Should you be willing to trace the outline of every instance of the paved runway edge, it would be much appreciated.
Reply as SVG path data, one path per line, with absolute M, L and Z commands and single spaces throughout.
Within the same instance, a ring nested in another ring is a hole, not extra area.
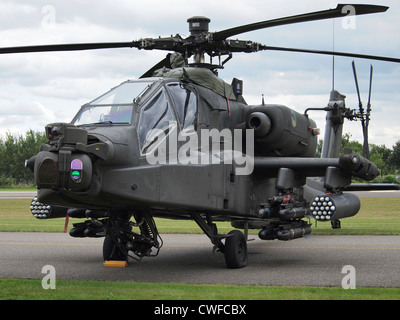
M 329 286 L 340 287 L 345 276 L 342 269 L 346 266 L 353 266 L 356 273 L 356 285 L 364 287 L 400 287 L 398 268 L 400 264 L 400 236 L 313 236 L 288 242 L 255 240 L 248 243 L 249 259 L 248 266 L 242 269 L 226 269 L 223 254 L 212 254 L 212 244 L 205 235 L 193 235 L 171 234 L 161 235 L 165 244 L 157 258 L 144 258 L 139 262 L 130 259 L 127 268 L 104 268 L 102 257 L 102 239 L 77 239 L 61 233 L 23 233 L 1 232 L 0 237 L 0 278 L 43 278 L 42 267 L 46 265 L 54 266 L 58 279 L 151 282 L 181 282 L 185 283 L 271 285 L 304 286 Z

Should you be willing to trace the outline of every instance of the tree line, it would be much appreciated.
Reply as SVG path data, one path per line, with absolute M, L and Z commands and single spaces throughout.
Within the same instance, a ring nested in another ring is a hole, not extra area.
M 46 137 L 45 133 L 37 132 L 30 130 L 24 135 L 15 136 L 8 132 L 5 137 L 0 140 L 0 187 L 9 187 L 17 185 L 29 185 L 33 184 L 33 173 L 27 168 L 25 168 L 25 161 L 34 155 L 38 153 L 40 146 L 48 140 Z
M 399 175 L 400 167 L 400 139 L 392 147 L 391 149 L 383 145 L 369 144 L 370 160 L 376 164 L 380 170 L 381 176 L 376 178 L 373 182 L 390 183 L 399 183 L 395 176 Z M 351 133 L 345 133 L 342 138 L 341 149 L 340 153 L 343 153 L 345 148 L 349 148 L 358 153 L 362 155 L 363 151 L 363 145 L 357 141 L 351 140 Z M 323 140 L 320 140 L 318 145 L 317 152 L 318 158 L 321 154 L 322 150 Z
M 40 146 L 48 140 L 44 132 L 37 132 L 30 130 L 24 135 L 20 135 L 16 136 L 8 132 L 5 137 L 0 139 L 0 187 L 8 187 L 20 185 L 33 185 L 33 175 L 31 171 L 25 167 L 25 160 L 38 153 Z M 393 183 L 398 182 L 395 176 L 399 174 L 400 168 L 400 139 L 391 149 L 383 145 L 370 144 L 370 158 L 378 167 L 381 171 L 381 177 L 377 178 L 375 182 L 382 182 Z M 348 133 L 343 136 L 341 153 L 346 148 L 350 148 L 362 155 L 362 144 L 351 139 L 351 134 Z M 318 146 L 317 157 L 321 155 L 323 141 L 321 139 Z

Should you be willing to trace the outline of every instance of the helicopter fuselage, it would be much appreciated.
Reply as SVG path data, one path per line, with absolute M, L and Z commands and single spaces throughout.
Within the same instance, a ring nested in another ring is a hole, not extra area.
M 261 155 L 270 156 L 314 156 L 316 147 L 315 122 L 286 107 L 273 105 L 261 106 L 249 106 L 245 103 L 224 97 L 211 90 L 192 83 L 184 83 L 178 79 L 150 78 L 144 80 L 128 81 L 101 97 L 83 106 L 71 124 L 49 124 L 46 129 L 50 142 L 42 146 L 41 151 L 35 158 L 35 177 L 39 190 L 39 201 L 53 205 L 98 209 L 127 208 L 134 210 L 149 210 L 162 216 L 180 216 L 192 211 L 208 212 L 229 218 L 233 216 L 245 217 L 258 216 L 259 205 L 268 194 L 276 194 L 274 177 L 254 174 L 254 158 Z M 144 88 L 137 97 L 124 97 L 135 85 Z M 266 118 L 268 122 L 263 129 L 261 123 Z M 124 121 L 117 121 L 121 116 L 125 117 Z M 90 118 L 94 123 L 84 123 Z

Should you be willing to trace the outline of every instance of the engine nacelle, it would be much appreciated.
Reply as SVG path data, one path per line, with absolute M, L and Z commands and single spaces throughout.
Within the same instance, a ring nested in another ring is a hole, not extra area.
M 297 112 L 285 106 L 279 105 L 264 105 L 253 107 L 248 111 L 246 125 L 247 129 L 254 129 L 255 139 L 255 153 L 262 156 L 281 156 L 314 157 L 316 152 L 317 144 L 317 135 L 319 131 L 316 127 L 316 123 L 305 115 Z

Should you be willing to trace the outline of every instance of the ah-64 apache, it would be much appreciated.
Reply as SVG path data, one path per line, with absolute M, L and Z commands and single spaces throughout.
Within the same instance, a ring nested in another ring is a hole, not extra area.
M 353 57 L 399 63 L 400 59 L 350 53 L 274 47 L 250 41 L 228 39 L 244 32 L 284 25 L 346 16 L 348 5 L 339 5 L 334 9 L 304 14 L 260 22 L 209 33 L 209 18 L 195 17 L 188 19 L 190 34 L 186 39 L 180 35 L 114 43 L 87 43 L 1 48 L 0 53 L 89 50 L 127 47 L 148 50 L 164 50 L 170 53 L 137 80 L 127 81 L 82 107 L 70 123 L 53 123 L 45 126 L 48 142 L 42 145 L 39 153 L 28 160 L 27 165 L 33 172 L 38 192 L 31 204 L 32 215 L 40 219 L 64 217 L 87 218 L 82 222 L 74 223 L 69 235 L 76 237 L 104 237 L 103 254 L 105 260 L 127 261 L 128 256 L 137 259 L 158 254 L 162 244 L 153 217 L 194 220 L 209 238 L 217 250 L 224 253 L 226 265 L 232 269 L 247 265 L 247 233 L 249 229 L 258 229 L 262 240 L 292 240 L 311 233 L 310 218 L 331 223 L 334 228 L 340 228 L 340 219 L 354 216 L 361 209 L 357 195 L 343 191 L 364 188 L 350 183 L 353 176 L 370 182 L 380 171 L 368 158 L 368 125 L 370 118 L 370 97 L 367 109 L 354 110 L 347 107 L 344 96 L 333 89 L 328 105 L 318 109 L 327 113 L 322 158 L 315 158 L 319 128 L 309 116 L 310 109 L 301 114 L 283 105 L 248 105 L 243 96 L 243 82 L 235 78 L 230 85 L 218 77 L 216 72 L 232 58 L 233 53 L 275 50 Z M 348 149 L 339 156 L 344 119 L 361 121 L 365 138 L 363 156 Z M 386 12 L 387 7 L 372 5 L 350 5 L 358 15 Z M 215 221 L 230 221 L 234 230 L 225 235 L 218 232 Z M 210 63 L 205 63 L 205 55 L 210 57 Z M 217 57 L 218 64 L 211 63 Z

